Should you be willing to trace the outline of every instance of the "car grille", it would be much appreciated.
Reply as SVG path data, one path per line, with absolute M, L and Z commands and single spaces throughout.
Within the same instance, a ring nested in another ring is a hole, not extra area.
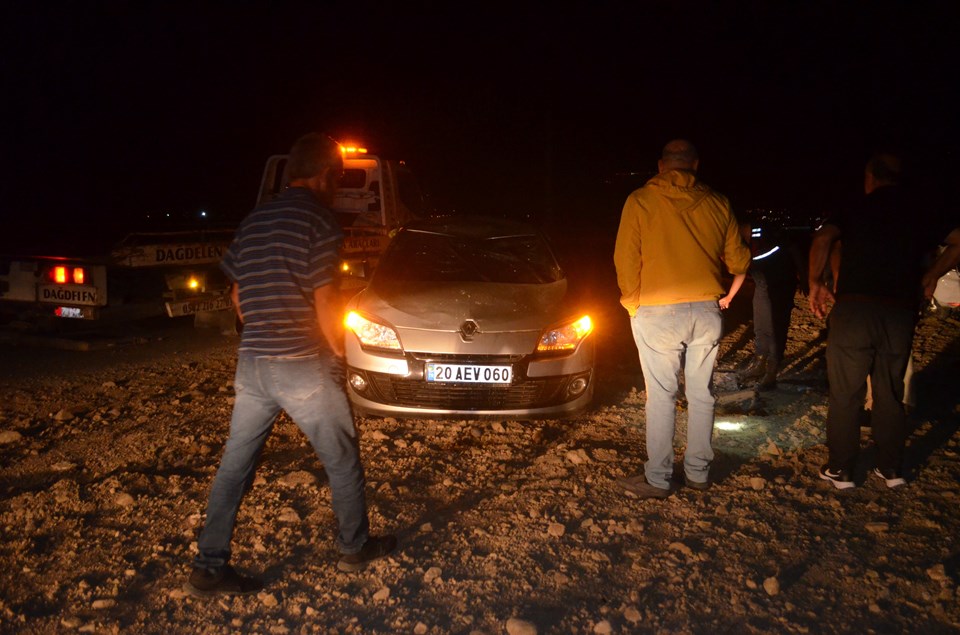
M 485 385 L 437 383 L 399 377 L 387 374 L 367 373 L 375 394 L 364 394 L 373 401 L 400 406 L 464 411 L 499 410 L 545 407 L 562 402 L 567 377 L 552 377 L 520 380 L 508 385 L 499 386 Z

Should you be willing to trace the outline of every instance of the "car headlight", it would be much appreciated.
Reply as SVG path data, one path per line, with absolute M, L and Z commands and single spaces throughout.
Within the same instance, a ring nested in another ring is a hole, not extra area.
M 396 332 L 393 328 L 370 320 L 351 310 L 345 318 L 345 326 L 357 336 L 362 346 L 372 348 L 397 351 L 401 350 L 400 342 Z
M 593 328 L 592 320 L 589 316 L 585 315 L 577 319 L 546 330 L 541 336 L 537 348 L 537 352 L 551 352 L 570 351 L 576 349 L 580 342 L 592 332 Z

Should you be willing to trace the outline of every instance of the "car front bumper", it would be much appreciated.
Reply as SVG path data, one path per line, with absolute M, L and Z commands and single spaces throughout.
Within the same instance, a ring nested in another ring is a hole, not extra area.
M 505 418 L 550 418 L 573 415 L 586 409 L 592 400 L 594 387 L 594 348 L 591 340 L 583 343 L 575 352 L 560 356 L 474 356 L 414 354 L 408 353 L 401 358 L 376 355 L 356 348 L 348 353 L 348 394 L 358 414 L 418 418 L 428 417 Z M 510 364 L 513 368 L 513 378 L 510 384 L 461 383 L 426 381 L 424 372 L 425 364 L 430 361 L 465 364 Z

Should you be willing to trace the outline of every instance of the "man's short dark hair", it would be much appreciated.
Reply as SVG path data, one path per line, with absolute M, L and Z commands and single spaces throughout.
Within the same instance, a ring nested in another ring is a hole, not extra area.
M 890 152 L 876 152 L 869 160 L 866 167 L 867 171 L 879 182 L 893 184 L 899 183 L 901 179 L 902 166 L 900 157 Z
M 338 168 L 342 165 L 342 158 L 338 144 L 327 135 L 318 133 L 308 133 L 297 140 L 290 150 L 287 169 L 287 175 L 290 180 L 314 177 L 327 167 Z

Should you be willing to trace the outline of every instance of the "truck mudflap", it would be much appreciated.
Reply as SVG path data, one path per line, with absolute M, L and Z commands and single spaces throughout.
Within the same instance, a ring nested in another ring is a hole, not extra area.
M 192 315 L 205 312 L 212 312 L 228 310 L 232 310 L 233 306 L 229 293 L 211 294 L 199 296 L 173 301 L 168 301 L 164 304 L 169 317 L 180 317 Z

